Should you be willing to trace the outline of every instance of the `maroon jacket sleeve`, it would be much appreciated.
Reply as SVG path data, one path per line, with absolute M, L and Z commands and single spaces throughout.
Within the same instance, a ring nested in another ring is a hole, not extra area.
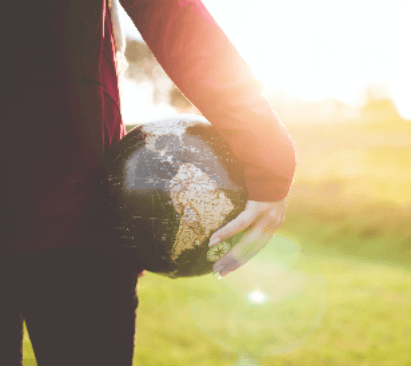
M 291 186 L 295 169 L 295 152 L 293 142 L 285 128 L 271 108 L 267 100 L 261 96 L 263 88 L 261 84 L 253 75 L 249 67 L 216 23 L 200 0 L 121 0 L 122 4 L 157 59 L 174 83 L 214 126 L 228 143 L 239 160 L 245 163 L 246 182 L 250 199 L 258 201 L 277 201 L 287 196 Z

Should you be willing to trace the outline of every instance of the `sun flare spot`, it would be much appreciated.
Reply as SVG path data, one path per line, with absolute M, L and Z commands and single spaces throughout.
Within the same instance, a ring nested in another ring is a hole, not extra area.
M 248 294 L 248 298 L 251 302 L 256 303 L 258 304 L 263 303 L 267 300 L 267 295 L 263 292 L 259 290 L 254 290 L 256 291 L 253 291 Z

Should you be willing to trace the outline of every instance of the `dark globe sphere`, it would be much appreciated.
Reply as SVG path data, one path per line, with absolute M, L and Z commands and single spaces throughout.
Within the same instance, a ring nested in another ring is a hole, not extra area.
M 190 115 L 179 115 L 141 125 L 129 132 L 107 155 L 105 161 L 105 174 L 100 182 L 99 199 L 103 223 L 110 243 L 116 248 L 125 248 L 130 250 L 147 270 L 173 278 L 195 276 L 210 273 L 214 262 L 229 250 L 233 243 L 225 242 L 211 248 L 208 247 L 209 239 L 213 233 L 237 216 L 246 207 L 247 193 L 244 182 L 244 165 L 236 159 L 227 144 L 208 121 L 202 117 Z

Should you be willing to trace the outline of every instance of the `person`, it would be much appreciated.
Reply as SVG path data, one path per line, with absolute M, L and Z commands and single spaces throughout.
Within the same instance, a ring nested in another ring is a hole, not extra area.
M 142 271 L 124 255 L 106 250 L 93 211 L 96 188 L 105 151 L 126 134 L 121 118 L 115 51 L 109 3 L 105 0 L 50 0 L 23 3 L 11 1 L 3 3 L 4 25 L 8 32 L 2 47 L 5 51 L 2 80 L 4 88 L 1 143 L 2 182 L 3 240 L 0 253 L 3 294 L 0 315 L 0 365 L 21 365 L 22 320 L 24 317 L 38 366 L 93 365 L 132 365 L 138 300 L 136 290 L 138 274 Z M 262 85 L 253 75 L 249 67 L 199 0 L 120 0 L 122 4 L 159 62 L 175 84 L 215 127 L 244 165 L 249 198 L 246 208 L 237 218 L 212 235 L 211 245 L 243 230 L 248 230 L 243 240 L 215 264 L 214 271 L 224 276 L 246 262 L 264 246 L 284 219 L 285 201 L 292 183 L 295 167 L 294 142 L 262 94 Z

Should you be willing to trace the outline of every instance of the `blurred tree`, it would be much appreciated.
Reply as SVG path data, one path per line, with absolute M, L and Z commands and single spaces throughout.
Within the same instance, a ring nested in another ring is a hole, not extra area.
M 125 54 L 127 60 L 129 64 L 125 77 L 137 83 L 141 83 L 147 81 L 151 83 L 154 87 L 153 101 L 157 104 L 163 102 L 170 103 L 170 93 L 173 89 L 174 84 L 169 78 L 155 58 L 146 44 L 143 42 L 135 40 L 127 39 Z
M 148 81 L 150 83 L 154 86 L 153 102 L 157 104 L 164 102 L 172 106 L 181 111 L 189 110 L 193 113 L 197 113 L 197 112 L 190 102 L 174 84 L 164 71 L 146 44 L 142 41 L 127 39 L 125 54 L 127 60 L 129 64 L 125 77 L 130 80 L 138 84 Z

